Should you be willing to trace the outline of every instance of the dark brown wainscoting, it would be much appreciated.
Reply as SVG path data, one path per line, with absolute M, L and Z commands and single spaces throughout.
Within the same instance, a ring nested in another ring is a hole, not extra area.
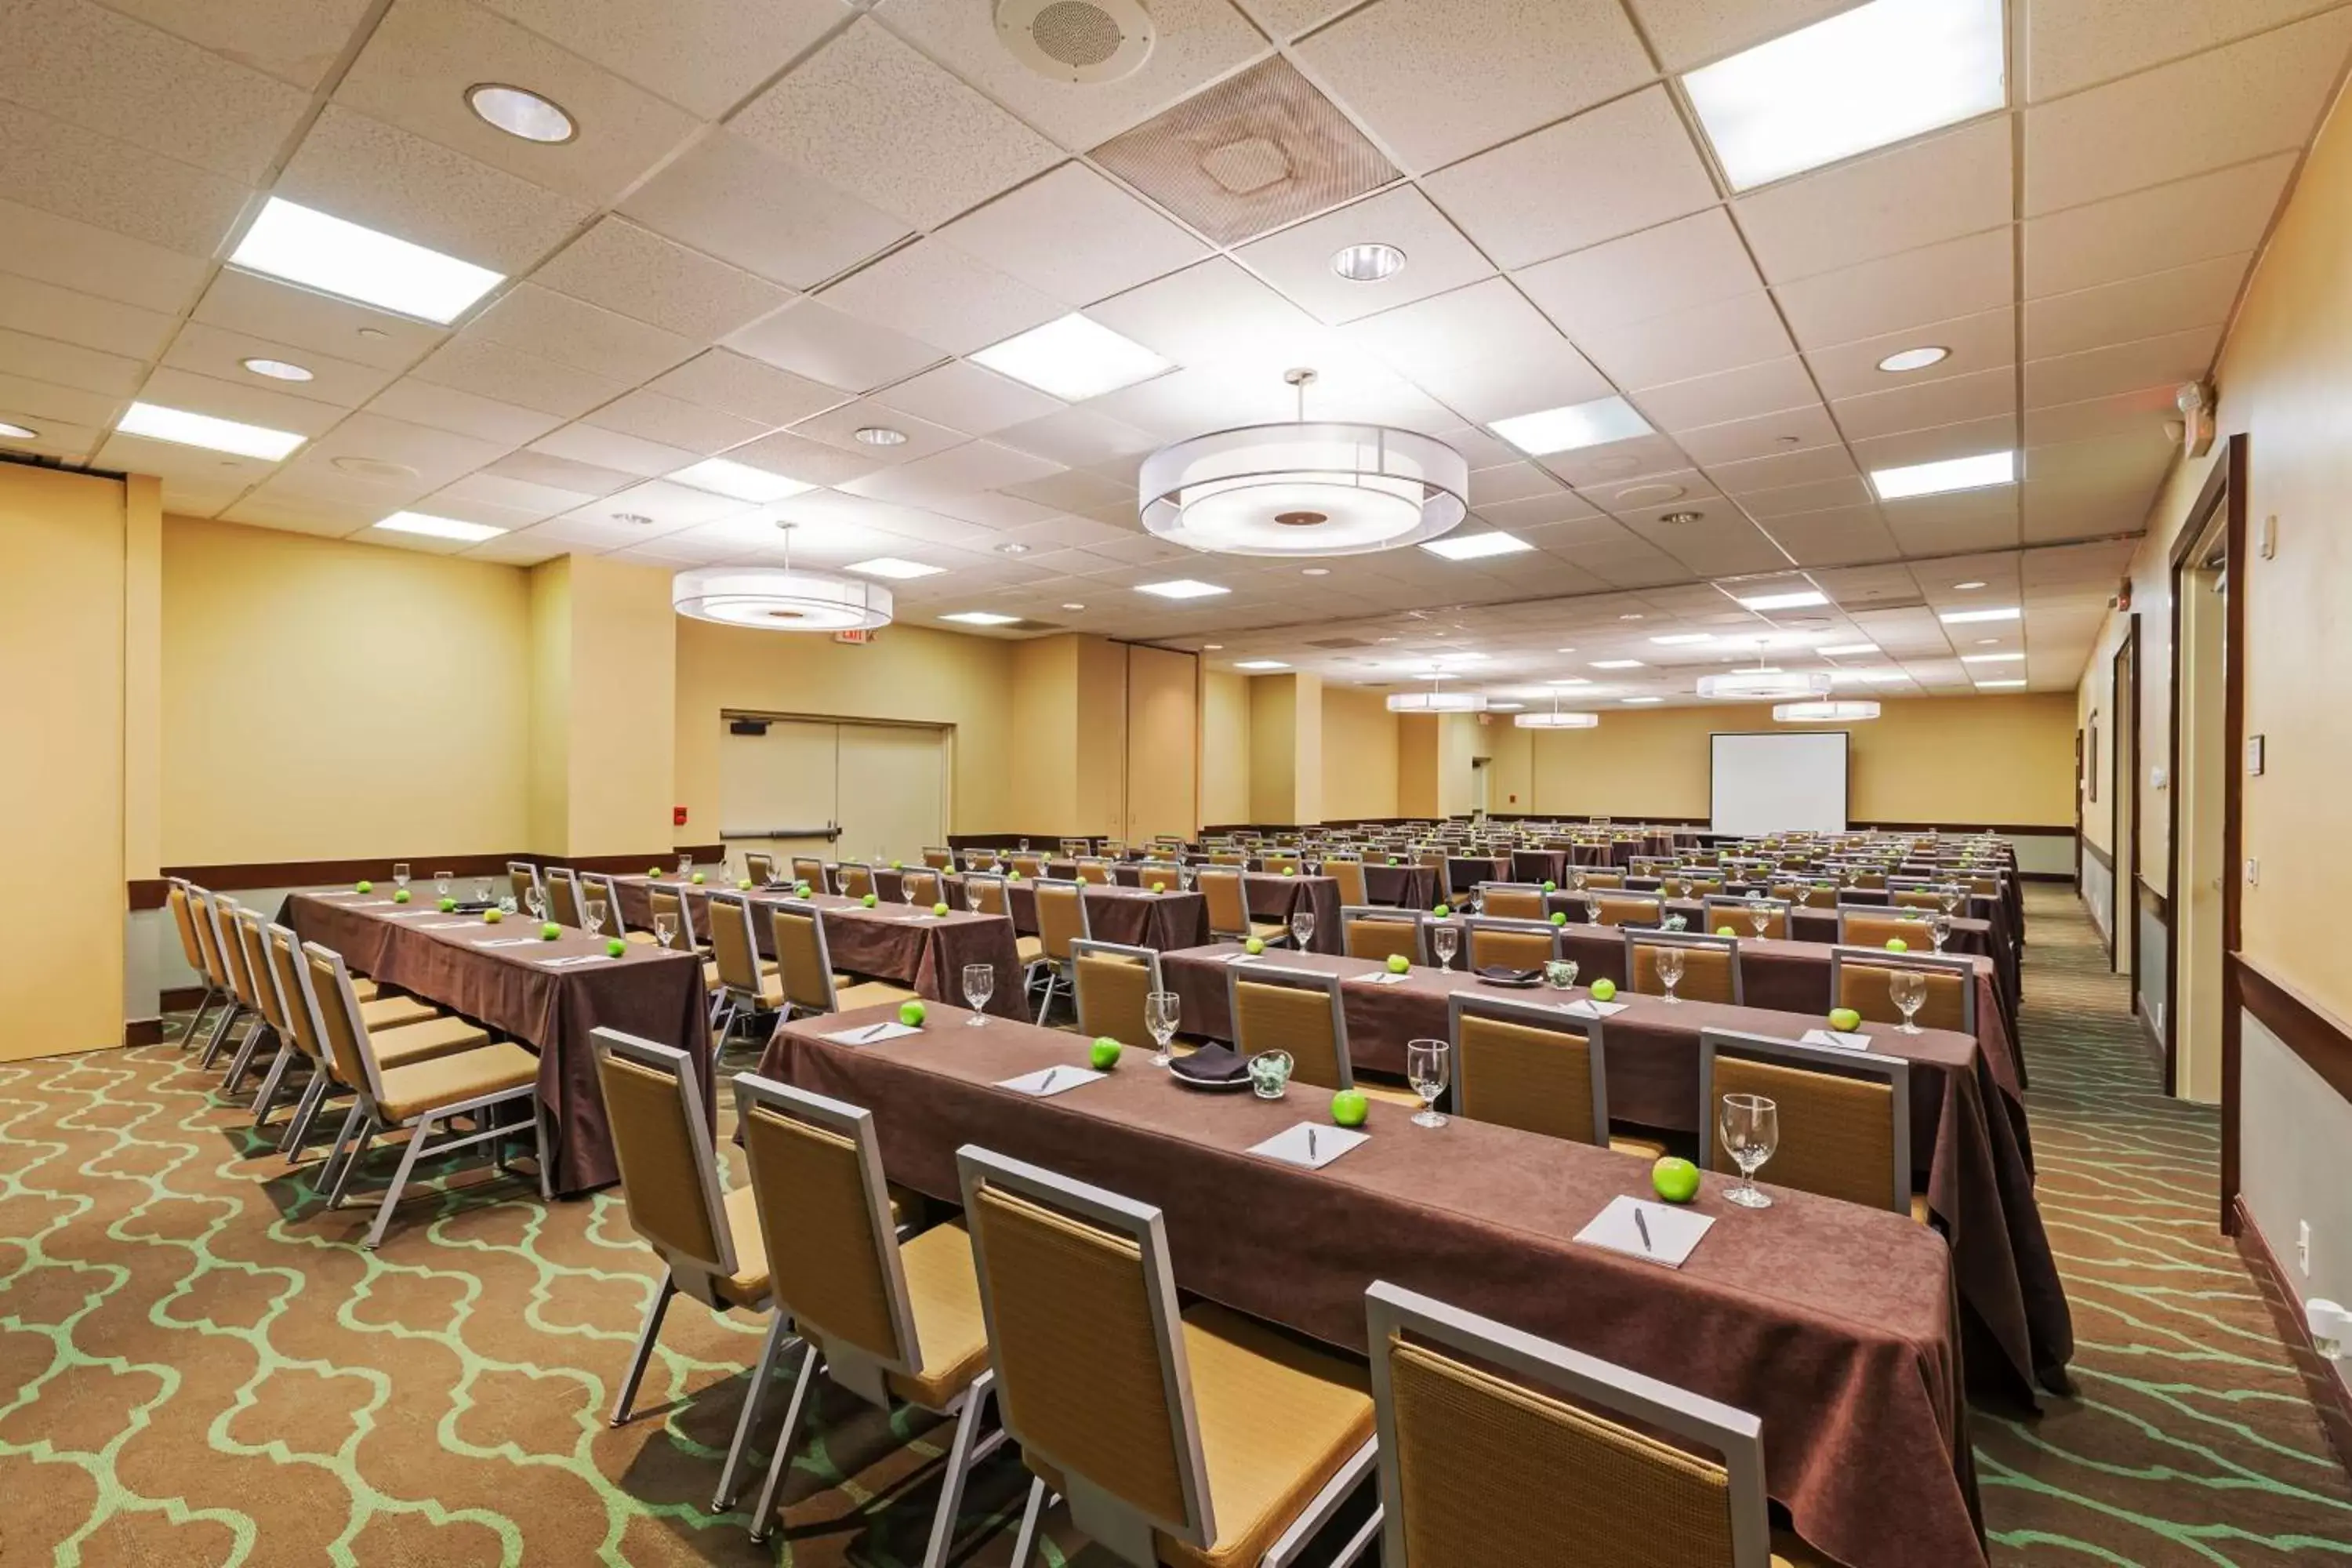
M 123 1031 L 123 1044 L 125 1047 L 157 1045 L 163 1043 L 164 1037 L 164 1026 L 161 1017 L 126 1021 Z
M 2298 1296 L 2242 1196 L 2232 1199 L 2233 1232 L 2237 1247 L 2253 1277 L 2341 1462 L 2352 1468 L 2352 1391 L 2333 1363 L 2317 1353 Z
M 2341 1096 L 2352 1102 L 2352 1030 L 2288 986 L 2271 976 L 2241 955 L 2231 955 L 2243 1007 L 2284 1042 Z
M 163 1012 L 168 1013 L 194 1009 L 205 994 L 202 986 L 166 988 L 160 993 L 159 1005 Z
M 676 856 L 690 849 L 699 862 L 721 860 L 724 847 L 715 844 L 669 847 L 634 854 L 578 857 L 550 856 L 536 853 L 386 856 L 343 859 L 164 867 L 165 877 L 178 877 L 207 889 L 227 892 L 258 889 L 337 884 L 386 877 L 393 861 L 404 858 L 420 879 L 444 868 L 461 878 L 503 875 L 508 861 L 518 859 L 597 872 L 639 871 L 651 865 L 672 866 Z M 130 907 L 134 910 L 163 907 L 167 884 L 160 879 L 129 882 Z

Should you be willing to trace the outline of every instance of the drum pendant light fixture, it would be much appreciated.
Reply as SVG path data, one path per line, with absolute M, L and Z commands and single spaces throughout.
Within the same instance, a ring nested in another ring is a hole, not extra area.
M 720 566 L 681 571 L 673 579 L 673 607 L 678 615 L 719 623 L 781 631 L 833 632 L 879 628 L 894 619 L 891 590 L 875 583 L 793 569 L 791 563 L 792 523 L 780 524 L 785 539 L 785 565 L 782 568 Z

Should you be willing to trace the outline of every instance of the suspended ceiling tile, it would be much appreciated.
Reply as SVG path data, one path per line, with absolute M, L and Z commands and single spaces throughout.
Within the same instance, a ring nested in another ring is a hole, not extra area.
M 1587 329 L 1579 338 L 1579 345 L 1619 386 L 1636 390 L 1789 356 L 1794 348 L 1769 296 L 1760 289 L 1690 310 L 1614 327 Z
M 762 423 L 677 399 L 643 387 L 625 394 L 585 416 L 585 422 L 646 440 L 709 456 L 759 437 L 771 428 Z
M 2016 362 L 2016 315 L 2011 307 L 1950 321 L 1935 322 L 1808 353 L 1806 358 L 1825 395 L 1834 400 L 2011 367 Z M 1930 347 L 1946 349 L 1948 356 L 1934 364 L 1905 373 L 1880 370 L 1882 361 L 1906 350 Z
M 141 400 L 168 407 L 311 437 L 319 436 L 345 416 L 342 410 L 331 405 L 289 395 L 255 384 L 251 376 L 234 382 L 170 367 L 157 367 L 139 391 Z
M 707 120 L 717 118 L 855 12 L 841 0 L 699 0 L 688 6 L 664 0 L 482 0 L 490 8 Z
M 74 219 L 0 200 L 0 272 L 167 315 L 177 314 L 196 296 L 209 266 L 201 257 L 180 254 Z
M 2216 325 L 2045 359 L 2029 360 L 2023 369 L 2026 405 L 2037 407 L 2076 403 L 2146 388 L 2201 379 L 2211 366 L 2221 332 Z
M 236 222 L 250 193 L 243 184 L 0 100 L 0 196 L 163 249 L 210 257 Z
M 1894 537 L 1874 505 L 1838 508 L 1774 519 L 1765 525 L 1768 532 L 1803 567 L 1843 566 L 1890 559 L 1900 552 Z
M 776 283 L 796 289 L 812 289 L 893 245 L 908 232 L 908 225 L 831 185 L 723 128 L 709 134 L 623 203 L 621 212 L 650 229 Z
M 1640 391 L 1634 397 L 1635 404 L 1658 427 L 1674 433 L 1778 412 L 1818 406 L 1819 395 L 1801 359 L 1792 356 Z
M 1812 24 L 1848 7 L 1853 0 L 1633 0 L 1632 8 L 1666 68 L 1680 71 L 1741 51 Z
M 406 369 L 449 336 L 446 329 L 226 267 L 215 278 L 192 314 L 195 321 L 395 372 Z
M 2252 257 L 2242 253 L 2083 290 L 2027 301 L 2025 316 L 2025 350 L 2030 359 L 2042 359 L 2196 328 L 2217 326 L 2226 321 Z
M 158 358 L 178 325 L 172 316 L 0 270 L 0 327 L 135 360 Z
M 1393 188 L 1251 244 L 1235 253 L 1240 261 L 1321 321 L 1338 324 L 1393 309 L 1493 276 L 1495 269 L 1415 186 Z M 1352 281 L 1333 271 L 1334 256 L 1348 246 L 1374 242 L 1394 246 L 1405 254 L 1405 266 L 1388 279 L 1368 282 Z
M 1707 476 L 1727 494 L 1737 496 L 1841 479 L 1857 472 L 1853 458 L 1843 445 L 1826 445 L 1776 451 L 1758 458 L 1717 462 L 1706 465 Z
M 2167 422 L 2178 419 L 2175 385 L 2164 383 L 2125 394 L 2076 403 L 2029 408 L 2024 415 L 2025 437 L 2028 447 L 2139 431 L 2161 430 Z
M 256 374 L 243 367 L 248 358 L 297 363 L 312 374 L 310 381 L 267 382 L 273 390 L 344 408 L 355 408 L 375 396 L 395 378 L 397 372 L 331 357 L 201 322 L 189 322 L 177 335 L 162 363 L 232 383 Z
M 446 385 L 480 396 L 568 418 L 576 417 L 620 395 L 626 388 L 619 381 L 479 338 L 450 338 L 411 372 L 415 380 Z
M 1807 349 L 1825 348 L 1895 332 L 1913 326 L 2008 307 L 2015 295 L 2012 230 L 2004 226 L 1775 287 L 1774 292 L 1799 345 Z
M 771 427 L 789 425 L 850 400 L 849 394 L 721 348 L 715 347 L 647 383 L 647 390 L 698 405 L 718 410 Z
M 1855 438 L 1850 445 L 1855 459 L 1866 473 L 2016 448 L 2019 420 L 2013 413 L 2000 414 L 1875 437 Z
M 1777 284 L 2003 226 L 2012 216 L 2012 152 L 2009 117 L 2000 115 L 1754 192 L 1734 201 L 1732 210 L 1769 281 Z M 1934 201 L 1920 200 L 1922 191 L 1934 191 Z
M 858 392 L 884 386 L 939 363 L 945 356 L 932 345 L 843 312 L 814 300 L 803 300 L 728 337 L 727 345 L 753 358 L 823 384 Z
M 892 410 L 908 414 L 979 437 L 1057 413 L 1068 406 L 1060 401 L 960 358 L 949 361 L 887 389 L 875 399 Z
M 184 0 L 109 0 L 110 8 L 147 21 L 221 57 L 255 68 L 310 92 L 324 79 L 344 50 L 353 32 L 371 9 L 370 0 L 211 0 L 194 5 Z
M 2003 367 L 1832 401 L 1832 409 L 1848 437 L 1854 440 L 2013 414 L 2017 406 L 2016 374 L 2012 368 Z
M 1661 316 L 1690 311 L 1753 292 L 1761 280 L 1728 214 L 1718 206 L 1526 268 L 1514 275 L 1521 287 L 1571 338 Z
M 717 340 L 773 311 L 793 299 L 792 290 L 692 249 L 620 217 L 607 216 L 533 273 L 531 282 L 702 342 Z
M 1608 384 L 1507 280 L 1498 278 L 1358 322 L 1347 330 L 1349 341 L 1379 356 L 1405 377 L 1465 416 L 1484 423 L 1515 415 L 1570 405 L 1608 395 Z
M 531 451 L 646 477 L 663 475 L 691 465 L 700 454 L 592 425 L 576 423 L 557 429 L 530 443 Z M 743 451 L 736 456 L 750 460 Z
M 2057 295 L 2223 255 L 2249 252 L 2263 239 L 2296 161 L 2296 153 L 2284 153 L 2249 163 L 2031 219 L 2023 226 L 2024 292 L 2029 299 Z
M 1309 316 L 1229 259 L 1218 257 L 1087 308 L 1088 317 L 1178 363 L 1197 363 L 1223 358 L 1268 343 L 1307 340 L 1318 331 L 1317 324 Z
M 697 345 L 690 339 L 525 281 L 506 291 L 461 332 L 461 340 L 495 342 L 629 385 L 637 384 L 692 356 Z
M 889 254 L 824 290 L 819 297 L 823 304 L 954 354 L 979 350 L 1067 313 L 1067 305 L 976 260 L 937 238 L 925 238 Z
M 1842 438 L 1826 408 L 1816 399 L 1811 398 L 1783 409 L 1679 431 L 1675 438 L 1690 458 L 1705 467 L 1799 451 L 1839 443 Z
M 410 423 L 465 436 L 506 447 L 535 440 L 562 426 L 562 417 L 430 383 L 405 378 L 387 385 L 369 405 L 369 410 Z

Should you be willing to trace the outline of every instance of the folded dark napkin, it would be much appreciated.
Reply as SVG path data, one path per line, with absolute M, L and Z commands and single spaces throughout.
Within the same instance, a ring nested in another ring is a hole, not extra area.
M 459 900 L 455 905 L 452 912 L 473 914 L 482 913 L 497 906 L 494 901 L 472 900 Z
M 1540 977 L 1540 970 L 1522 969 L 1501 965 L 1488 965 L 1477 971 L 1478 977 L 1486 983 L 1506 985 L 1531 985 Z
M 1212 1043 L 1189 1055 L 1174 1058 L 1169 1069 L 1172 1074 L 1203 1082 L 1223 1083 L 1236 1081 L 1247 1075 L 1246 1058 L 1222 1043 Z

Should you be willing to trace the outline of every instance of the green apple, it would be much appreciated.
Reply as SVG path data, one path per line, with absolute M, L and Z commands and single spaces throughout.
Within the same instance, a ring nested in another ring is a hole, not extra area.
M 1665 1156 L 1656 1161 L 1653 1167 L 1652 1179 L 1654 1190 L 1660 1198 L 1674 1204 L 1687 1204 L 1696 1196 L 1700 1184 L 1698 1169 L 1691 1161 L 1673 1156 Z
M 1389 973 L 1402 974 L 1408 973 L 1411 967 L 1410 962 L 1404 954 L 1392 954 L 1385 961 Z
M 1832 1010 L 1827 1016 L 1832 1029 L 1841 1032 L 1851 1033 L 1859 1028 L 1862 1020 L 1856 1009 L 1839 1007 Z
M 373 889 L 372 882 L 363 879 L 355 884 L 355 891 L 363 894 L 371 892 Z
M 890 864 L 890 868 L 895 871 L 899 871 L 904 869 L 904 864 L 902 861 L 894 859 Z
M 921 1027 L 927 1016 L 927 1009 L 923 1002 L 910 999 L 900 1005 L 898 1016 L 899 1024 L 910 1027 Z
M 1255 955 L 1263 953 L 1265 950 L 1265 944 L 1262 939 L 1253 936 L 1245 940 L 1244 945 L 1245 951 L 1249 953 Z
M 483 911 L 482 919 L 486 924 L 495 924 L 501 923 L 504 918 L 503 911 L 496 906 Z
M 1106 1071 L 1115 1068 L 1122 1053 L 1122 1047 L 1118 1041 L 1108 1037 L 1097 1037 L 1092 1043 L 1089 1052 L 1089 1064 L 1094 1069 Z
M 441 912 L 453 912 L 457 907 L 457 900 L 453 898 L 446 897 L 439 900 L 437 907 Z
M 1896 952 L 1904 952 L 1908 951 L 1908 944 L 1903 938 L 1889 938 L 1885 945 L 1886 951 Z
M 945 918 L 950 912 L 950 907 L 945 901 L 937 901 L 931 908 L 931 912 L 934 917 Z
M 1548 894 L 1558 891 L 1558 883 L 1554 880 L 1548 879 L 1542 883 L 1542 890 Z
M 750 890 L 752 887 L 752 881 L 747 878 L 738 879 L 737 885 L 738 890 Z
M 394 895 L 394 902 L 404 904 L 411 901 L 411 895 L 406 889 L 396 889 Z
M 1006 880 L 1011 881 L 1017 881 L 1021 879 L 1022 873 L 1016 868 L 1010 869 L 1006 874 Z
M 540 934 L 543 941 L 557 941 L 562 936 L 562 928 L 556 922 L 549 921 L 542 924 Z
M 1388 860 L 1388 864 L 1393 867 L 1402 864 L 1401 858 L 1394 856 L 1391 856 Z
M 1360 1090 L 1348 1089 L 1334 1094 L 1331 1102 L 1331 1114 L 1335 1122 L 1345 1127 L 1358 1127 L 1363 1124 L 1369 1114 L 1369 1100 Z
M 695 871 L 691 877 L 691 882 L 698 886 L 704 885 L 706 881 L 706 874 L 700 871 Z
M 1433 907 L 1432 912 L 1434 917 L 1440 919 L 1444 919 L 1450 917 L 1450 907 L 1443 902 Z
M 646 873 L 647 878 L 657 879 L 663 875 L 662 868 L 658 866 L 650 866 Z
M 877 906 L 878 896 L 871 891 L 863 895 L 860 901 L 862 906 L 867 908 L 873 908 Z
M 1150 886 L 1150 891 L 1155 894 L 1164 893 L 1165 889 L 1164 882 L 1154 881 Z
M 1714 934 L 1719 937 L 1736 937 L 1735 929 L 1727 925 L 1717 927 Z
M 795 895 L 802 898 L 806 898 L 810 896 L 812 890 L 811 884 L 804 880 L 797 881 L 794 887 Z
M 1612 981 L 1604 977 L 1594 981 L 1590 988 L 1591 994 L 1594 1001 L 1608 1002 L 1614 998 L 1617 989 L 1616 984 Z
M 1549 917 L 1549 921 L 1556 926 L 1564 926 L 1568 921 L 1566 910 L 1552 911 Z
M 1297 869 L 1295 866 L 1286 866 L 1283 874 L 1286 876 L 1296 876 Z
M 624 939 L 616 937 L 608 939 L 605 948 L 606 954 L 610 957 L 620 958 L 625 954 L 628 945 Z

